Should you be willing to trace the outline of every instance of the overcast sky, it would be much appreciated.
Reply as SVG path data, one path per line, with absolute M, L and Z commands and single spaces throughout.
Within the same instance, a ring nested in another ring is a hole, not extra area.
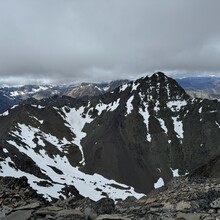
M 220 74 L 220 0 L 214 0 L 122 0 L 4 0 L 0 0 L 0 81 L 39 82 L 43 79 L 47 82 L 56 81 L 60 83 L 80 81 L 98 81 L 122 78 L 136 78 L 145 74 L 160 70 L 166 73 L 179 75 L 188 74 Z

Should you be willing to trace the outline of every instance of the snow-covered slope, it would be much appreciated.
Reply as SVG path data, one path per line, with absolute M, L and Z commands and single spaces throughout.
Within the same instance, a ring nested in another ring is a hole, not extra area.
M 19 140 L 19 144 L 11 140 L 6 141 L 16 148 L 22 153 L 29 157 L 37 164 L 40 169 L 51 181 L 47 180 L 48 184 L 46 187 L 39 184 L 46 179 L 39 178 L 26 172 L 16 169 L 16 164 L 8 157 L 1 163 L 2 169 L 1 175 L 6 176 L 10 175 L 15 177 L 28 176 L 28 181 L 32 187 L 49 199 L 54 198 L 58 198 L 61 194 L 63 197 L 62 188 L 66 185 L 74 185 L 81 195 L 92 199 L 96 201 L 103 197 L 103 191 L 111 198 L 116 199 L 121 198 L 123 199 L 129 196 L 135 196 L 137 199 L 144 195 L 136 193 L 133 188 L 116 182 L 116 181 L 107 179 L 98 174 L 89 175 L 84 173 L 79 170 L 79 167 L 73 167 L 69 162 L 66 156 L 57 155 L 50 157 L 47 153 L 44 148 L 47 143 L 49 143 L 56 147 L 60 152 L 65 152 L 65 145 L 70 144 L 66 139 L 60 140 L 50 134 L 47 134 L 36 128 L 22 124 L 18 124 L 16 131 L 11 131 L 10 135 Z M 40 146 L 42 148 L 38 151 L 35 149 Z M 7 152 L 6 148 L 2 149 Z

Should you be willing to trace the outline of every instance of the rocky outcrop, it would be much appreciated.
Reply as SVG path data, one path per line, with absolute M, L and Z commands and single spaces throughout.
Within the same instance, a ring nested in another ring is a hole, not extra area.
M 128 197 L 127 199 L 115 202 L 107 197 L 95 202 L 87 198 L 82 198 L 70 197 L 67 199 L 58 200 L 53 202 L 49 202 L 45 200 L 34 191 L 27 183 L 25 176 L 19 179 L 11 178 L 0 178 L 0 219 L 9 220 L 15 219 L 28 220 L 42 219 L 47 220 L 77 219 L 80 220 L 108 220 L 112 219 L 119 220 L 158 220 L 162 219 L 177 220 L 195 220 L 199 219 L 210 220 L 220 219 L 220 179 L 213 179 L 201 177 L 175 177 L 166 186 L 153 191 L 148 195 L 138 200 L 133 197 Z

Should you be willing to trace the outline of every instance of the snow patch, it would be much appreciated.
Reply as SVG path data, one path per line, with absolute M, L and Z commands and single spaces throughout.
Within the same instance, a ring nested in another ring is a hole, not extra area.
M 134 96 L 131 96 L 128 100 L 126 104 L 127 112 L 125 116 L 126 116 L 132 112 L 133 108 L 132 102 L 134 98 Z
M 83 151 L 81 143 L 81 141 L 86 135 L 86 133 L 82 131 L 86 123 L 91 123 L 93 120 L 89 114 L 88 116 L 88 111 L 85 115 L 85 107 L 82 106 L 78 109 L 72 108 L 67 112 L 64 110 L 68 107 L 63 107 L 62 110 L 64 113 L 66 117 L 63 119 L 69 124 L 66 124 L 76 136 L 72 142 L 78 146 L 80 151 L 81 151 L 82 156 L 82 160 L 79 162 L 84 165 L 85 164 L 85 160 Z
M 105 92 L 109 90 L 110 88 L 110 86 L 105 86 L 107 87 L 103 87 L 103 89 Z
M 8 150 L 5 148 L 3 148 L 3 152 L 6 153 L 8 153 Z
M 0 115 L 1 116 L 5 116 L 9 115 L 9 111 L 8 110 L 6 111 L 1 114 Z
M 179 170 L 178 169 L 172 170 L 174 169 L 171 169 L 173 174 L 173 177 L 177 177 L 181 175 L 179 175 Z
M 159 106 L 160 104 L 159 100 L 156 100 L 155 104 L 154 109 L 155 112 L 159 112 L 160 110 Z
M 128 86 L 128 84 L 125 84 L 121 86 L 119 92 L 121 92 L 125 91 Z
M 32 118 L 37 121 L 41 124 L 43 124 L 44 120 L 40 120 L 36 117 L 34 116 L 30 116 L 30 118 Z
M 98 110 L 98 115 L 102 115 L 101 114 L 104 110 L 107 111 L 112 111 L 116 110 L 120 103 L 120 98 L 118 98 L 117 101 L 115 101 L 111 103 L 108 104 L 100 103 L 96 105 L 95 109 Z
M 19 105 L 15 105 L 10 108 L 13 109 L 17 107 Z
M 10 134 L 14 135 L 20 139 L 24 143 L 31 148 L 35 148 L 36 146 L 36 144 L 32 141 L 36 138 L 39 145 L 44 146 L 45 146 L 45 143 L 42 141 L 45 140 L 55 146 L 61 151 L 62 151 L 64 146 L 68 144 L 70 145 L 72 143 L 68 141 L 67 140 L 65 137 L 62 139 L 58 139 L 57 137 L 50 134 L 47 134 L 37 128 L 31 127 L 33 126 L 28 126 L 24 124 L 19 124 L 18 122 L 18 127 L 17 127 L 19 131 L 12 131 Z
M 44 109 L 45 107 L 46 106 L 37 105 L 33 105 L 33 104 L 30 106 L 40 109 Z
M 49 86 L 51 87 L 45 86 L 40 86 L 37 88 L 33 88 L 31 89 L 33 90 L 29 91 L 25 89 L 24 91 L 14 91 L 10 92 L 10 96 L 12 97 L 16 97 L 22 95 L 32 94 L 42 91 L 46 90 L 53 87 Z
M 143 93 L 142 95 L 140 91 L 139 93 L 138 93 L 142 103 L 145 97 L 145 95 Z
M 118 98 L 116 102 L 115 100 L 109 108 L 108 111 L 112 111 L 116 110 L 119 105 L 120 101 L 120 98 Z
M 137 88 L 140 84 L 141 83 L 137 83 L 137 84 L 134 82 L 133 81 L 131 92 L 137 90 Z
M 155 190 L 157 188 L 164 186 L 164 182 L 162 178 L 160 177 L 156 183 L 154 185 Z
M 202 112 L 202 107 L 200 107 L 198 111 L 201 115 Z
M 218 127 L 219 128 L 220 128 L 220 124 L 219 123 L 215 121 L 215 122 Z
M 158 119 L 159 121 L 162 129 L 163 129 L 166 134 L 167 134 L 168 130 L 166 126 L 165 127 L 165 123 L 163 119 L 159 118 Z
M 168 101 L 170 98 L 170 93 L 171 95 L 169 87 L 169 83 L 167 83 L 166 86 Z M 167 77 L 166 80 L 167 82 Z
M 213 110 L 208 113 L 214 113 L 219 112 L 217 110 Z
M 13 97 L 19 96 L 20 95 L 24 95 L 26 93 L 22 92 L 14 91 L 12 92 L 10 92 L 10 96 Z
M 187 105 L 187 102 L 184 100 L 180 101 L 182 100 L 177 100 L 173 101 L 170 101 L 167 103 L 167 107 L 171 109 L 172 112 L 180 111 L 180 110 L 182 107 Z
M 183 131 L 184 133 L 183 129 L 183 125 L 182 121 L 179 120 L 179 116 L 175 117 L 172 117 L 174 124 L 174 130 L 179 138 L 183 139 Z
M 145 111 L 141 108 L 139 108 L 139 112 L 142 116 L 144 120 L 145 126 L 146 124 L 147 132 L 147 141 L 150 142 L 151 142 L 152 139 L 150 134 L 149 131 L 149 119 L 150 115 L 148 111 L 148 105 L 145 103 L 144 102 Z

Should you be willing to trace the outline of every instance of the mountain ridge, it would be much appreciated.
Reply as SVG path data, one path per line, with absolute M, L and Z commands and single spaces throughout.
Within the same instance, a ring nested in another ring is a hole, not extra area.
M 13 169 L 22 170 L 46 181 L 48 185 L 54 185 L 53 176 L 63 183 L 62 177 L 66 182 L 67 179 L 62 169 L 68 164 L 67 170 L 75 169 L 75 172 L 86 177 L 98 174 L 108 179 L 112 179 L 127 186 L 114 183 L 124 188 L 124 192 L 129 188 L 133 192 L 131 186 L 139 193 L 148 193 L 154 188 L 168 182 L 173 176 L 186 174 L 207 163 L 220 153 L 218 135 L 220 127 L 220 118 L 219 113 L 220 107 L 219 102 L 199 99 L 191 99 L 183 89 L 172 79 L 159 72 L 154 74 L 150 77 L 146 76 L 121 86 L 110 92 L 97 97 L 86 97 L 79 99 L 74 99 L 66 97 L 55 97 L 39 101 L 29 100 L 10 110 L 0 117 L 1 136 L 1 146 L 7 146 L 2 148 L 0 155 L 3 159 L 4 168 L 9 166 Z M 28 171 L 25 164 L 20 165 L 17 158 L 12 156 L 13 151 L 35 168 Z M 51 163 L 46 166 L 38 164 L 39 159 Z M 111 196 L 116 189 L 112 189 Z M 106 187 L 102 187 L 103 193 Z M 57 158 L 60 158 L 58 163 Z

